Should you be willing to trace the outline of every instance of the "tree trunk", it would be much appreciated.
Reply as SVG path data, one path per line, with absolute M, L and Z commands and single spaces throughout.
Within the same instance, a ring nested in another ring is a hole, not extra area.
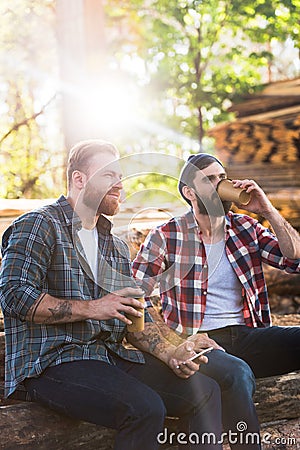
M 57 0 L 57 28 L 60 70 L 62 85 L 62 103 L 64 132 L 66 147 L 68 150 L 78 141 L 84 139 L 94 138 L 99 136 L 99 129 L 93 129 L 90 116 L 83 106 L 83 100 L 87 104 L 85 92 L 98 77 L 103 67 L 104 41 L 104 20 L 101 0 Z

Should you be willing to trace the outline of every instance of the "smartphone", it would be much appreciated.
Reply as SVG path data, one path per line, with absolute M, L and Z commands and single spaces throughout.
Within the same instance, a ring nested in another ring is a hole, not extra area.
M 212 351 L 214 347 L 210 347 L 208 348 L 207 348 L 203 350 L 199 353 L 196 354 L 187 360 L 182 363 L 182 364 L 186 364 L 188 361 L 192 361 L 197 358 L 203 355 Z M 179 365 L 175 368 L 180 368 L 180 365 Z
M 207 348 L 203 350 L 199 353 L 196 354 L 190 358 L 186 361 L 185 360 L 185 364 L 187 361 L 191 361 L 203 355 L 212 351 L 214 347 L 211 347 Z

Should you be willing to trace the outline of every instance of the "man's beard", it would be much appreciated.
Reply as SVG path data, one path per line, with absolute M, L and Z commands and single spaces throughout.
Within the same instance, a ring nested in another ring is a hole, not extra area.
M 197 194 L 197 203 L 198 209 L 200 214 L 215 217 L 222 217 L 225 215 L 227 215 L 231 208 L 232 204 L 232 202 L 228 201 L 221 201 L 217 193 L 215 193 L 210 199 L 206 199 L 205 203 L 201 200 L 199 196 Z
M 105 196 L 98 207 L 97 214 L 104 214 L 110 216 L 116 215 L 118 213 L 119 209 L 119 203 L 116 199 L 115 202 L 111 199 L 110 199 Z
M 104 215 L 112 216 L 116 214 L 119 210 L 119 203 L 116 199 L 107 197 L 107 193 L 104 194 L 91 186 L 87 185 L 84 192 L 82 201 L 84 205 L 91 209 L 95 215 L 106 214 Z

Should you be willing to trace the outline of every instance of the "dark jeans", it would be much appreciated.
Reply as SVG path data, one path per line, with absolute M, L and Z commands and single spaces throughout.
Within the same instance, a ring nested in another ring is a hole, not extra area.
M 200 372 L 216 380 L 221 388 L 222 396 L 222 411 L 224 427 L 226 431 L 230 430 L 237 431 L 241 426 L 240 422 L 245 422 L 248 430 L 254 432 L 259 429 L 252 397 L 255 385 L 254 377 L 258 378 L 287 373 L 296 370 L 300 369 L 300 327 L 286 327 L 250 328 L 246 326 L 232 326 L 208 332 L 209 336 L 226 349 L 227 353 L 217 350 L 212 351 L 208 356 L 209 362 L 200 366 Z
M 191 445 L 194 450 L 222 449 L 221 443 L 214 443 L 221 440 L 222 427 L 221 412 L 221 398 L 219 386 L 215 381 L 199 373 L 188 379 L 180 379 L 164 364 L 150 355 L 145 354 L 146 364 L 137 364 L 112 356 L 113 364 L 92 360 L 71 362 L 48 368 L 39 378 L 26 379 L 25 385 L 35 401 L 75 418 L 118 430 L 115 443 L 115 450 L 157 450 L 160 443 L 169 443 L 164 426 L 165 414 L 180 417 L 180 431 L 187 433 L 185 440 L 189 442 L 189 433 L 193 433 L 195 443 L 195 434 L 200 437 L 199 444 Z M 216 442 L 201 439 L 202 433 L 213 433 Z M 183 447 L 189 449 L 189 443 Z M 173 435 L 172 442 L 177 442 Z
M 274 326 L 266 328 L 252 328 L 245 326 L 239 326 L 226 327 L 222 329 L 209 332 L 209 336 L 225 348 L 228 353 L 242 359 L 248 363 L 254 373 L 256 378 L 266 377 L 288 373 L 300 369 L 300 327 L 284 327 Z

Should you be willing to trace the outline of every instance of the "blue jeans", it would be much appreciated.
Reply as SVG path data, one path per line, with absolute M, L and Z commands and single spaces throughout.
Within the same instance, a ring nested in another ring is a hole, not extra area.
M 218 350 L 212 351 L 208 356 L 209 362 L 200 366 L 200 372 L 216 380 L 221 388 L 222 396 L 222 409 L 223 423 L 225 431 L 231 430 L 236 431 L 238 422 L 245 422 L 249 431 L 258 432 L 258 423 L 252 398 L 255 387 L 255 378 L 265 377 L 282 374 L 300 369 L 300 327 L 285 327 L 251 328 L 241 325 L 235 325 L 207 332 L 209 336 L 226 349 L 226 353 Z
M 253 395 L 255 391 L 255 377 L 250 367 L 243 360 L 224 352 L 220 350 L 214 350 L 207 355 L 209 363 L 200 365 L 200 372 L 216 380 L 221 388 L 222 402 L 222 417 L 224 432 L 229 433 L 238 433 L 242 430 L 244 422 L 247 428 L 246 432 L 253 433 L 258 437 L 260 428 L 255 407 L 253 400 Z M 239 438 L 237 444 L 231 444 L 231 448 L 238 449 L 249 448 L 241 442 Z M 254 445 L 250 448 L 258 448 L 261 445 Z M 258 444 L 260 440 L 253 441 Z
M 145 353 L 146 364 L 131 363 L 111 354 L 112 365 L 100 361 L 88 360 L 71 362 L 48 368 L 44 372 L 39 378 L 26 379 L 25 385 L 34 400 L 55 410 L 75 418 L 116 429 L 115 450 L 156 450 L 159 446 L 158 434 L 164 432 L 164 420 L 166 415 L 180 417 L 180 431 L 187 434 L 194 433 L 201 437 L 203 433 L 213 433 L 218 442 L 221 438 L 222 429 L 220 388 L 216 382 L 199 373 L 186 380 L 178 378 L 164 363 Z M 202 442 L 192 445 L 193 449 L 209 450 L 222 448 L 221 443 Z M 191 445 L 187 444 L 183 449 L 189 449 Z
M 296 327 L 285 327 L 275 326 L 264 328 L 252 328 L 242 325 L 238 325 L 208 332 L 209 336 L 225 348 L 227 352 L 246 361 L 253 371 L 256 378 L 268 377 L 288 373 L 300 369 L 300 326 Z

